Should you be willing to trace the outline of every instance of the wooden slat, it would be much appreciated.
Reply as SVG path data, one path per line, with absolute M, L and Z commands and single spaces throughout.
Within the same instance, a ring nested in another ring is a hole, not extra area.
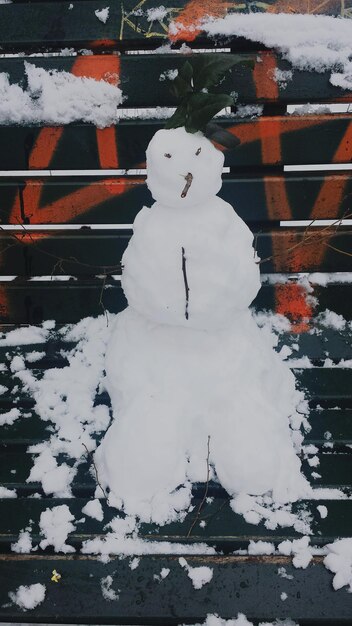
M 0 178 L 0 212 L 2 224 L 55 224 L 72 223 L 83 224 L 87 223 L 100 224 L 131 224 L 142 206 L 152 206 L 153 200 L 142 176 L 127 176 L 129 177 L 89 178 L 52 178 L 32 179 Z M 224 175 L 223 185 L 218 195 L 235 207 L 236 211 L 247 223 L 284 220 L 336 219 L 350 213 L 350 202 L 352 191 L 352 177 L 346 173 L 331 174 L 295 173 L 291 172 L 283 175 Z
M 7 145 L 7 150 L 0 153 L 0 170 L 76 169 L 85 170 L 104 168 L 108 169 L 125 168 L 141 167 L 145 162 L 145 151 L 150 140 L 157 130 L 164 127 L 164 123 L 159 121 L 122 121 L 115 126 L 115 136 L 109 133 L 109 141 L 106 141 L 106 129 L 100 130 L 89 124 L 74 124 L 63 127 L 0 126 L 0 145 Z M 239 137 L 242 143 L 239 147 L 226 153 L 225 165 L 234 167 L 236 171 L 253 166 L 267 166 L 276 167 L 293 164 L 350 163 L 352 157 L 351 116 L 346 114 L 326 115 L 261 117 L 255 120 L 234 119 L 219 121 L 220 125 Z M 271 149 L 265 148 L 269 140 Z
M 117 1 L 110 5 L 110 16 L 105 25 L 94 16 L 94 11 L 104 8 L 104 2 L 100 0 L 80 0 L 72 10 L 68 9 L 70 2 L 51 3 L 47 2 L 24 3 L 19 6 L 13 4 L 0 6 L 0 39 L 5 49 L 40 47 L 58 47 L 74 45 L 81 48 L 116 48 L 136 44 L 147 46 L 168 42 L 168 25 L 174 18 L 186 25 L 194 26 L 192 31 L 180 32 L 177 37 L 178 41 L 187 40 L 188 44 L 194 41 L 198 44 L 207 40 L 197 26 L 202 18 L 207 15 L 219 17 L 226 14 L 227 10 L 238 10 L 238 3 L 221 1 L 214 7 L 206 5 L 195 13 L 191 1 L 165 0 L 164 5 L 168 10 L 166 17 L 162 20 L 149 21 L 147 12 L 132 14 L 140 6 L 133 0 Z M 343 15 L 351 0 L 345 0 L 343 9 L 341 0 L 312 1 L 311 5 L 305 1 L 299 2 L 296 11 L 322 13 L 333 15 Z M 285 0 L 275 3 L 270 1 L 265 3 L 256 1 L 239 5 L 243 9 L 292 12 L 292 4 Z M 148 8 L 155 8 L 155 2 L 148 4 Z M 25 28 L 31 23 L 31 29 Z
M 30 281 L 20 280 L 0 283 L 0 324 L 39 324 L 48 319 L 54 319 L 60 324 L 78 321 L 84 317 L 103 314 L 101 298 L 107 310 L 115 314 L 126 307 L 126 301 L 119 282 L 100 279 L 62 282 L 58 281 Z M 293 328 L 298 325 L 297 330 L 302 331 L 302 322 L 308 318 L 308 322 L 303 324 L 303 331 L 308 331 L 310 327 L 309 319 L 315 314 L 329 309 L 343 316 L 348 320 L 352 320 L 352 306 L 349 285 L 333 284 L 327 288 L 315 286 L 311 295 L 318 299 L 315 307 L 306 301 L 307 293 L 304 288 L 294 283 L 263 286 L 254 302 L 256 310 L 272 310 L 290 317 L 293 322 Z
M 47 592 L 45 601 L 31 612 L 30 618 L 46 622 L 55 620 L 71 622 L 127 624 L 135 622 L 152 624 L 203 623 L 209 610 L 225 618 L 233 618 L 239 612 L 246 614 L 248 619 L 273 620 L 277 615 L 290 617 L 297 620 L 310 619 L 312 626 L 320 625 L 331 619 L 335 625 L 338 619 L 350 620 L 352 608 L 352 596 L 343 589 L 337 592 L 332 589 L 332 574 L 323 566 L 322 557 L 316 557 L 307 569 L 296 569 L 292 566 L 290 557 L 256 557 L 224 556 L 186 557 L 190 567 L 208 566 L 213 569 L 212 581 L 196 592 L 186 572 L 178 563 L 178 556 L 144 556 L 135 570 L 129 568 L 129 559 L 114 559 L 107 564 L 85 556 L 70 556 L 2 555 L 0 559 L 0 616 L 3 621 L 23 619 L 23 614 L 17 606 L 9 605 L 8 593 L 19 585 L 37 582 L 47 585 Z M 117 602 L 103 599 L 100 580 L 110 574 L 113 579 L 112 588 L 120 594 Z M 153 577 L 160 574 L 161 568 L 170 568 L 170 574 L 159 584 Z M 60 584 L 50 583 L 53 568 L 62 574 Z M 285 567 L 288 574 L 294 576 L 291 581 L 278 576 L 278 567 Z M 287 600 L 283 603 L 279 596 L 284 592 L 288 594 Z M 255 589 L 255 603 L 252 597 Z
M 123 107 L 132 107 L 177 106 L 178 100 L 170 91 L 171 83 L 164 78 L 168 71 L 178 69 L 184 64 L 184 56 L 177 54 L 155 54 L 151 55 L 127 55 L 119 57 L 115 55 L 105 55 L 69 57 L 29 57 L 6 59 L 0 59 L 0 72 L 8 72 L 11 82 L 24 84 L 26 80 L 25 62 L 47 70 L 56 70 L 69 72 L 78 75 L 109 80 L 116 76 L 125 98 Z M 351 100 L 351 93 L 335 87 L 329 82 L 329 74 L 292 70 L 292 65 L 270 50 L 257 53 L 243 54 L 243 61 L 250 60 L 254 67 L 239 64 L 227 72 L 220 86 L 213 89 L 222 93 L 230 93 L 234 91 L 238 94 L 236 104 L 283 103 L 330 102 L 343 99 Z M 292 78 L 286 83 L 275 81 L 275 68 L 281 71 L 292 71 Z M 145 85 L 153 85 L 153 89 L 145 89 Z M 272 84 L 273 89 L 268 89 L 268 82 Z
M 97 274 L 119 274 L 122 255 L 128 244 L 132 231 L 116 230 L 99 230 L 82 229 L 73 231 L 64 231 L 0 232 L 0 249 L 1 255 L 0 275 L 35 276 L 56 275 L 93 276 Z M 255 231 L 255 246 L 261 260 L 260 269 L 264 273 L 277 272 L 281 273 L 294 272 L 331 272 L 338 271 L 345 272 L 352 271 L 352 257 L 349 252 L 351 248 L 352 230 L 348 227 L 341 227 L 337 230 L 326 231 L 321 228 L 310 228 L 307 235 L 306 228 L 282 228 L 270 231 Z
M 197 523 L 188 537 L 188 532 L 194 520 L 194 511 L 198 510 L 202 499 L 202 489 L 192 500 L 193 512 L 189 513 L 182 522 L 173 522 L 161 527 L 154 524 L 141 524 L 139 532 L 139 536 L 148 540 L 178 542 L 185 544 L 197 542 L 220 543 L 233 550 L 241 548 L 246 549 L 250 540 L 267 540 L 277 544 L 286 539 L 296 539 L 301 535 L 291 527 L 281 528 L 274 530 L 267 529 L 262 521 L 259 525 L 247 524 L 242 515 L 234 513 L 230 506 L 230 497 L 221 493 L 210 502 L 203 504 L 199 521 L 206 521 L 204 528 Z M 104 534 L 104 527 L 119 513 L 114 507 L 109 507 L 104 499 L 100 501 L 105 518 L 100 522 L 82 513 L 82 509 L 88 502 L 87 498 L 62 499 L 48 498 L 0 499 L 0 547 L 2 551 L 10 549 L 10 544 L 16 541 L 21 530 L 27 526 L 29 518 L 32 520 L 31 533 L 33 544 L 41 540 L 39 524 L 41 513 L 47 509 L 66 504 L 76 520 L 84 519 L 69 536 L 67 543 L 80 547 L 83 541 Z M 325 545 L 337 537 L 350 537 L 349 521 L 352 516 L 352 502 L 348 500 L 305 500 L 293 504 L 292 512 L 298 513 L 304 510 L 309 511 L 312 517 L 311 526 L 312 531 L 311 542 L 315 546 Z M 318 506 L 326 506 L 329 514 L 322 520 Z

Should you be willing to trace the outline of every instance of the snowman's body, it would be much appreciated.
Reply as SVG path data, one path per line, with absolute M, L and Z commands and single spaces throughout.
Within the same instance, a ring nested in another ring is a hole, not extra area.
M 144 208 L 136 217 L 133 236 L 123 258 L 122 284 L 130 306 L 117 317 L 106 359 L 106 373 L 115 419 L 96 454 L 100 482 L 111 490 L 110 500 L 144 519 L 165 522 L 187 506 L 190 494 L 189 488 L 178 489 L 181 485 L 206 479 L 209 436 L 209 461 L 221 483 L 231 494 L 241 492 L 256 494 L 272 491 L 276 500 L 293 500 L 308 494 L 310 488 L 300 473 L 300 463 L 294 451 L 289 429 L 289 418 L 294 416 L 299 394 L 295 389 L 294 377 L 273 350 L 255 323 L 248 308 L 260 287 L 259 270 L 254 257 L 252 234 L 230 205 L 216 196 L 221 186 L 223 155 L 200 133 L 192 135 L 181 129 L 157 132 L 147 150 L 148 184 L 156 202 L 151 208 Z

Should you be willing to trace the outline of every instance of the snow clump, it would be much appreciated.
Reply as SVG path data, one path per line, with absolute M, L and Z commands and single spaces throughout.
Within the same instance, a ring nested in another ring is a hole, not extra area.
M 191 567 L 187 562 L 184 557 L 179 558 L 179 563 L 187 572 L 188 576 L 191 580 L 194 588 L 197 590 L 201 589 L 204 585 L 209 583 L 213 577 L 213 572 L 212 568 L 206 566 L 196 567 Z
M 20 609 L 24 611 L 31 610 L 35 608 L 44 601 L 45 597 L 46 589 L 45 585 L 38 583 L 27 586 L 21 584 L 15 592 L 9 592 L 9 596 L 13 603 L 20 607 Z
M 352 593 L 352 538 L 348 538 L 344 539 L 338 540 L 326 546 L 328 553 L 324 560 L 324 566 L 335 574 L 333 581 L 333 588 L 336 590 L 340 589 L 345 586 L 348 586 L 348 591 Z

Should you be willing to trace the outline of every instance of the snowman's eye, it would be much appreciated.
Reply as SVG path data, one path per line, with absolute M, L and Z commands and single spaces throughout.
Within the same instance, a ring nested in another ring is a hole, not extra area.
M 163 155 L 167 158 L 171 158 L 171 154 L 167 153 L 166 153 Z
M 195 154 L 198 156 L 199 155 L 201 151 L 201 147 L 199 147 Z

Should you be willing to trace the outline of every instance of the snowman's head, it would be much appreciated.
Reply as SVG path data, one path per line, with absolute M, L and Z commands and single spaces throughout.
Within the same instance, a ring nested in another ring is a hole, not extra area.
M 225 156 L 200 132 L 192 134 L 187 132 L 183 126 L 175 129 L 165 129 L 157 131 L 150 142 L 146 152 L 147 160 L 147 184 L 155 200 L 165 206 L 179 208 L 188 208 L 202 203 L 217 194 L 222 184 L 221 175 Z

